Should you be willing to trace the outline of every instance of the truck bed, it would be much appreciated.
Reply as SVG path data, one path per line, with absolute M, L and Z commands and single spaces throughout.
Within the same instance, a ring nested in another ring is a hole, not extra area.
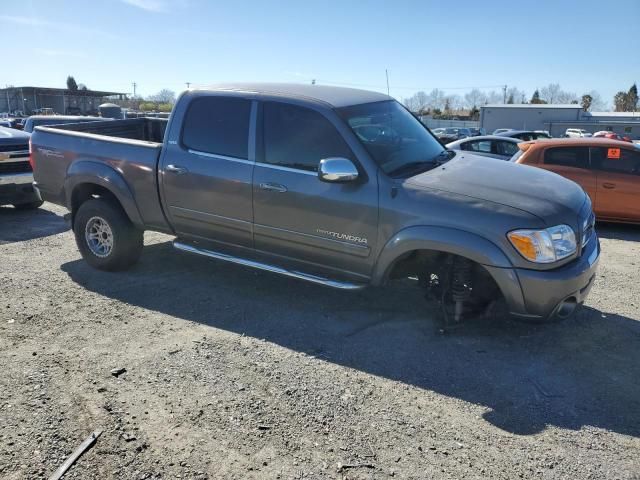
M 167 119 L 157 118 L 149 118 L 145 117 L 143 118 L 109 121 L 102 121 L 64 124 L 46 127 L 62 130 L 88 133 L 110 137 L 120 138 L 158 143 L 162 143 L 164 139 L 164 134 L 168 121 Z
M 138 118 L 134 119 L 65 124 L 56 126 L 36 127 L 31 138 L 35 180 L 43 199 L 71 208 L 71 193 L 79 181 L 93 181 L 102 178 L 107 184 L 118 183 L 123 191 L 131 194 L 137 200 L 133 207 L 143 223 L 153 228 L 164 230 L 168 228 L 160 204 L 158 189 L 157 166 L 162 149 L 164 134 L 167 123 L 165 119 Z

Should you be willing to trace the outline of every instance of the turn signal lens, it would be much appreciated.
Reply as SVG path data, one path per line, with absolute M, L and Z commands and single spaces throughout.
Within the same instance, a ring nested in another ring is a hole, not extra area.
M 519 252 L 521 254 L 526 258 L 531 261 L 536 261 L 536 249 L 532 239 L 528 236 L 520 234 L 516 232 L 511 232 L 509 236 L 510 241 Z

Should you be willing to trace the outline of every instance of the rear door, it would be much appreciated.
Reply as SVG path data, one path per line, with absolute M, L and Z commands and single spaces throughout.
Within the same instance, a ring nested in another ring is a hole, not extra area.
M 233 96 L 223 96 L 212 94 L 198 94 L 186 105 L 180 132 L 171 131 L 159 170 L 166 211 L 177 234 L 204 238 L 247 247 L 252 247 L 252 178 L 255 155 L 255 122 L 257 105 L 250 99 Z
M 591 151 L 593 164 L 597 169 L 597 201 L 595 205 L 596 215 L 606 218 L 630 221 L 640 221 L 640 150 L 615 147 L 593 147 Z
M 593 205 L 596 205 L 597 201 L 596 172 L 591 168 L 589 158 L 589 147 L 583 146 L 558 146 L 544 149 L 541 166 L 546 169 L 554 172 L 579 184 L 587 193 L 590 197 Z
M 367 178 L 363 170 L 357 182 L 341 184 L 320 181 L 317 175 L 320 159 L 332 157 L 346 157 L 357 163 L 357 159 L 334 124 L 321 111 L 289 103 L 269 101 L 261 105 L 262 130 L 260 146 L 253 179 L 254 211 L 254 239 L 256 249 L 310 264 L 321 270 L 336 271 L 368 277 L 371 273 L 377 233 L 378 205 L 377 178 Z

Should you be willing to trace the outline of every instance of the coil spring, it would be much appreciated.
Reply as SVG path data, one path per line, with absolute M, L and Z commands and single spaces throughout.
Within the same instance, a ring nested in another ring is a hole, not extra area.
M 470 298 L 472 289 L 472 262 L 462 257 L 456 257 L 453 262 L 451 288 L 452 300 L 456 302 L 462 302 L 466 301 Z

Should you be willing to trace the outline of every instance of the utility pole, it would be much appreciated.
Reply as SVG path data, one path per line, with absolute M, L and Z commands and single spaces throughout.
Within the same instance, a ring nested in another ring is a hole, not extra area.
M 185 84 L 187 87 L 188 90 L 190 88 L 191 82 L 185 82 Z
M 503 104 L 506 104 L 506 97 L 507 89 L 507 85 L 504 85 L 503 88 Z
M 386 79 L 387 88 L 387 92 L 388 96 L 390 96 L 389 79 L 388 73 L 388 69 L 385 69 Z
M 137 83 L 135 82 L 132 83 L 133 89 L 133 97 L 136 97 L 136 91 Z

